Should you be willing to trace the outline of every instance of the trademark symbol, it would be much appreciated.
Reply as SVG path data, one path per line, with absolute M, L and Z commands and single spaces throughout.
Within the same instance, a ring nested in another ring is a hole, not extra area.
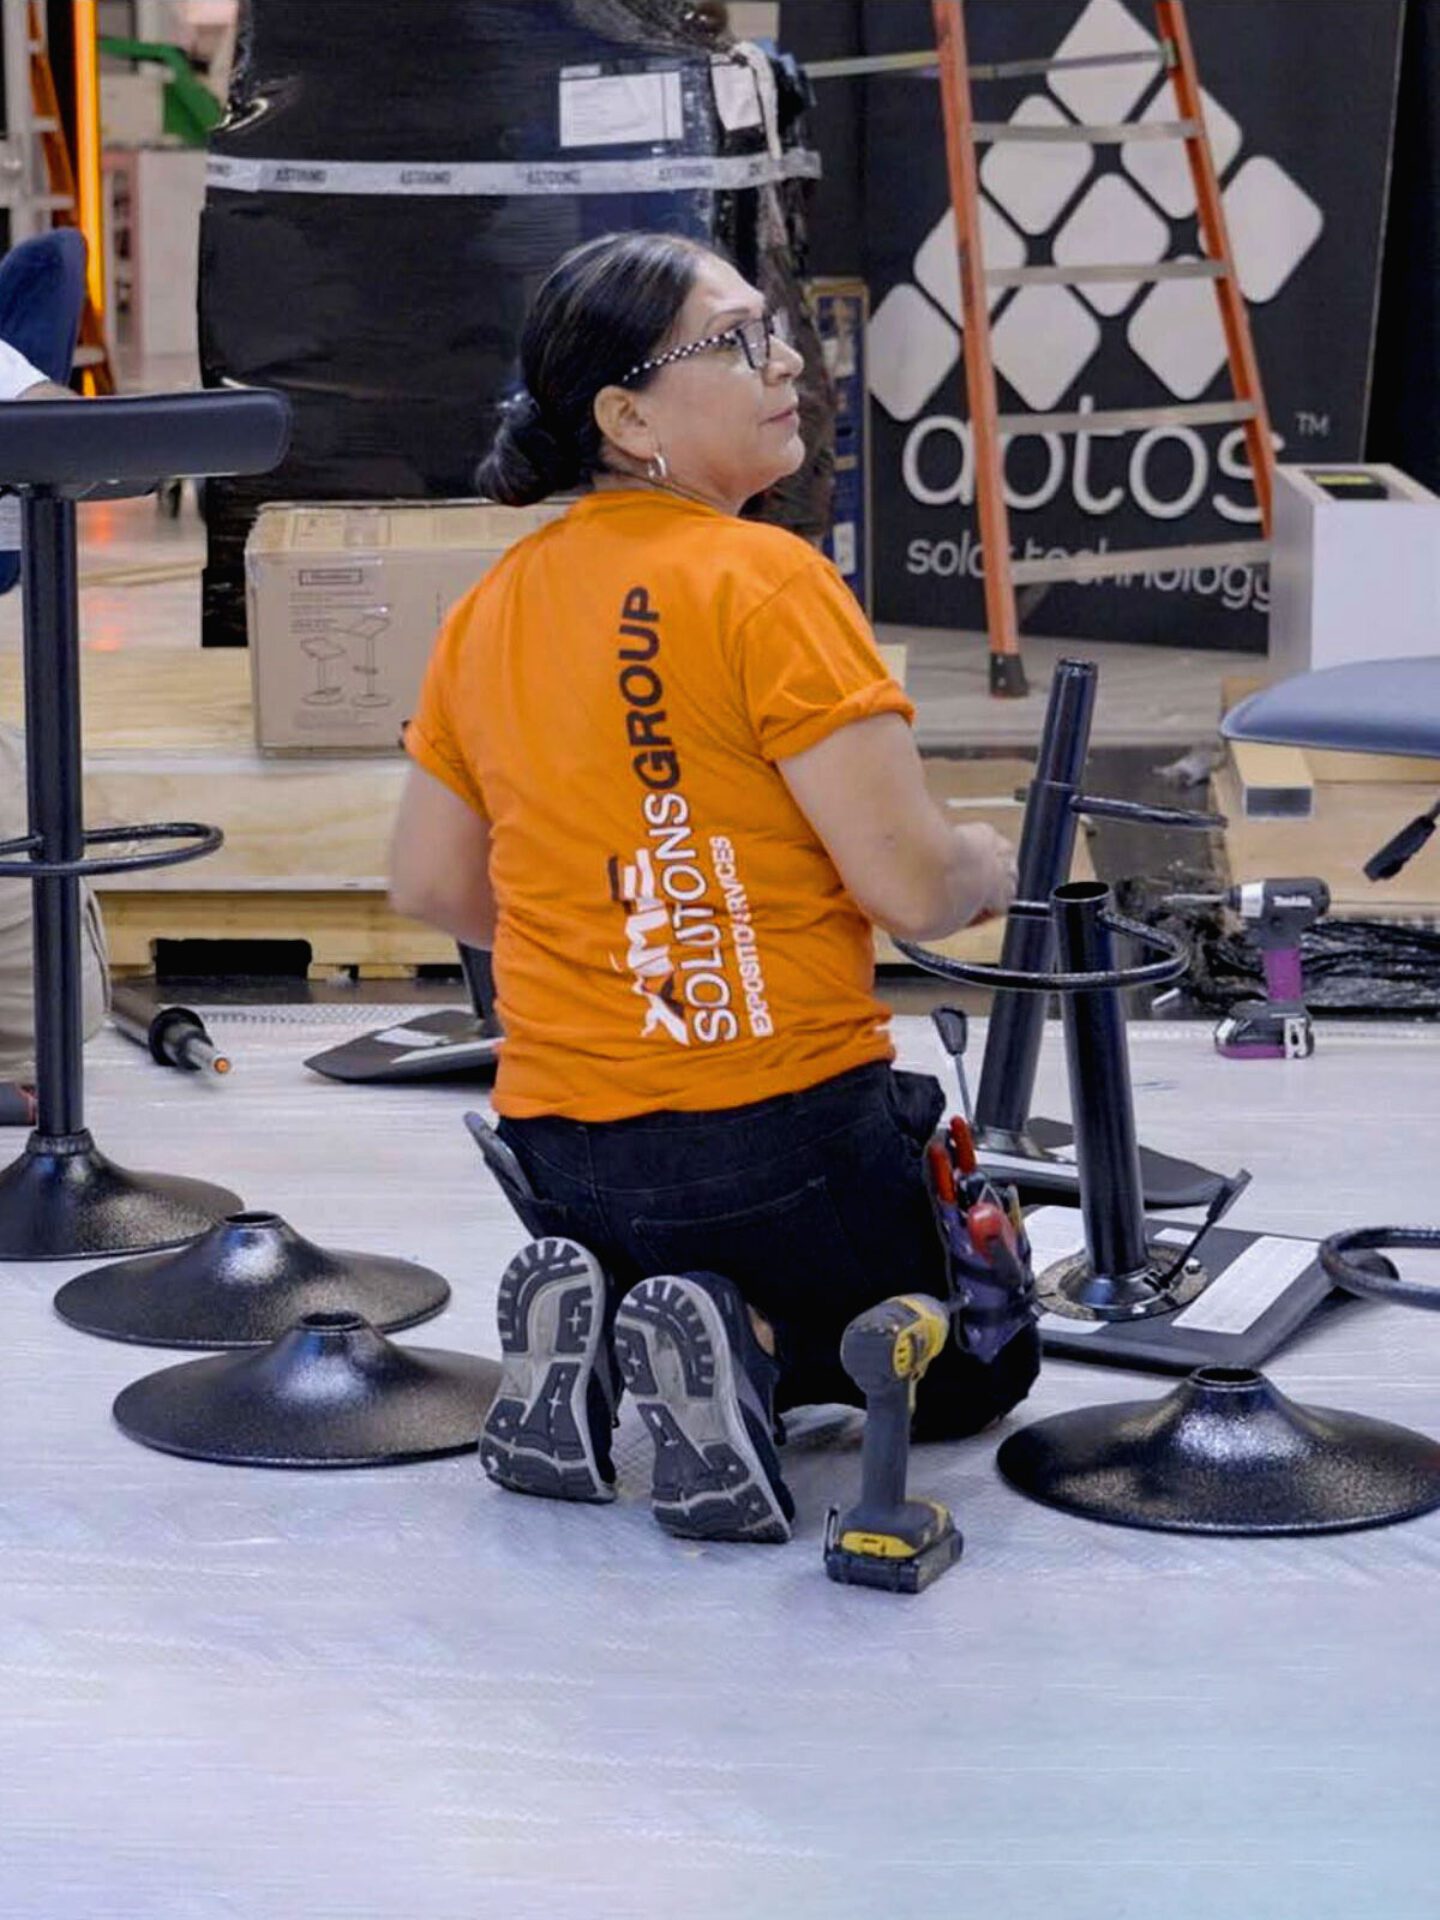
M 1305 438 L 1324 438 L 1330 435 L 1330 416 L 1317 414 L 1301 409 L 1296 415 L 1296 431 L 1299 436 Z

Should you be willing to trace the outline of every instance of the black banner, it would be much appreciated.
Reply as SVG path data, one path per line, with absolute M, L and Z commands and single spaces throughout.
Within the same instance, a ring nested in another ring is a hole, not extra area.
M 1281 459 L 1352 460 L 1363 452 L 1403 0 L 1193 0 L 1188 10 L 1226 212 Z M 869 282 L 877 615 L 923 625 L 984 626 L 953 233 L 948 206 L 939 90 L 934 77 L 895 74 L 863 82 L 865 275 Z M 1240 540 L 1260 530 L 1242 428 L 1230 426 L 1016 436 L 1007 449 L 1006 474 L 1015 556 Z M 1146 284 L 1031 285 L 996 291 L 991 320 L 1002 411 L 1038 412 L 1165 406 L 1232 397 L 1213 284 L 1200 278 Z M 1114 145 L 1070 142 L 998 144 L 981 152 L 984 240 L 988 267 L 1153 262 L 1202 254 L 1183 146 L 1155 140 Z M 1268 592 L 1264 570 L 1235 565 L 1194 570 L 1157 565 L 1123 581 L 1051 587 L 1033 630 L 1172 644 L 1264 648 Z M 1140 0 L 969 0 L 965 10 L 972 63 L 1155 47 L 1155 10 Z M 980 118 L 1050 124 L 1176 119 L 1173 91 L 1159 64 L 1131 63 L 975 85 Z M 912 51 L 934 43 L 928 0 L 862 0 L 857 33 L 862 52 Z

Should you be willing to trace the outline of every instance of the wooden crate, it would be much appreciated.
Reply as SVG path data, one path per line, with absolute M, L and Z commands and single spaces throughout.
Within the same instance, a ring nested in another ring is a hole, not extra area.
M 248 655 L 242 650 L 133 649 L 82 655 L 86 819 L 89 826 L 162 820 L 197 820 L 222 826 L 226 843 L 215 855 L 183 866 L 102 877 L 98 885 L 115 963 L 120 970 L 149 968 L 156 939 L 309 940 L 317 972 L 350 965 L 369 973 L 391 973 L 454 960 L 449 938 L 391 913 L 384 898 L 388 840 L 407 765 L 403 755 L 266 757 L 253 745 Z M 1030 776 L 1026 760 L 934 759 L 925 764 L 930 789 L 955 821 L 984 820 L 1017 839 L 1022 814 L 1012 795 Z M 1002 928 L 994 923 L 935 944 L 948 953 L 986 960 L 997 956 Z M 19 660 L 0 657 L 0 715 L 18 724 L 23 706 Z M 1082 834 L 1075 876 L 1092 876 Z M 899 959 L 888 939 L 878 936 L 878 958 Z M 903 648 L 887 662 L 903 678 Z

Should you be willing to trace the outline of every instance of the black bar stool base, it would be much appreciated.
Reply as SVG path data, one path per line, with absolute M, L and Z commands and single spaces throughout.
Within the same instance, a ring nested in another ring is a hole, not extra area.
M 999 1450 L 996 1464 L 1011 1486 L 1041 1503 L 1103 1523 L 1160 1531 L 1254 1535 L 1310 1534 L 1380 1526 L 1411 1518 L 1440 1506 L 1440 1444 L 1413 1431 L 1355 1414 L 1292 1403 L 1261 1374 L 1244 1369 L 1201 1368 L 1159 1402 L 1122 1403 L 1088 1408 L 1042 1420 L 1009 1437 Z
M 356 1313 L 309 1314 L 271 1345 L 257 1352 L 210 1357 L 163 1369 L 127 1387 L 114 1402 L 114 1417 L 127 1436 L 157 1450 L 223 1464 L 280 1467 L 360 1467 L 401 1463 L 475 1448 L 500 1376 L 498 1362 L 462 1354 L 393 1345 Z
M 1074 1128 L 1067 1123 L 1032 1116 L 1023 1135 L 1003 1134 L 982 1130 L 977 1139 L 977 1150 L 982 1167 L 1005 1176 L 1020 1187 L 1022 1201 L 1072 1198 L 1078 1194 L 1078 1174 L 1074 1151 Z M 1139 1155 L 1143 1205 L 1157 1211 L 1210 1205 L 1225 1183 L 1224 1176 L 1205 1167 L 1140 1146 Z
M 117 1263 L 81 1274 L 61 1288 L 54 1301 L 56 1311 L 72 1326 L 101 1337 L 155 1346 L 211 1350 L 263 1346 L 279 1338 L 305 1314 L 352 1311 L 385 1331 L 415 1325 L 438 1314 L 450 1298 L 449 1284 L 437 1272 L 398 1258 L 321 1247 L 302 1237 L 272 1212 L 235 1212 L 174 1254 Z
M 132 1172 L 113 1163 L 96 1148 L 87 1129 L 73 1134 L 49 1136 L 33 1131 L 20 1158 L 0 1172 L 0 1260 L 67 1259 L 144 1252 L 180 1245 L 209 1230 L 217 1220 L 241 1205 L 237 1195 L 216 1185 L 184 1177 Z

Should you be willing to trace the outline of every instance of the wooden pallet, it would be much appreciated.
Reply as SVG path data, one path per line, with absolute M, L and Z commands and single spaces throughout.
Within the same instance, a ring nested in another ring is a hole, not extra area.
M 214 856 L 178 867 L 102 877 L 99 888 L 115 965 L 122 970 L 149 969 L 156 940 L 309 940 L 316 973 L 347 967 L 384 975 L 454 961 L 454 944 L 444 936 L 390 912 L 384 895 L 390 828 L 408 764 L 401 754 L 267 757 L 253 743 L 248 656 L 243 650 L 134 649 L 82 655 L 86 824 L 169 819 L 211 821 L 225 829 L 225 844 Z M 984 821 L 1017 838 L 1022 814 L 1012 795 L 1029 778 L 1029 763 L 1015 757 L 989 760 L 929 759 L 929 786 L 955 821 Z M 998 956 L 1002 927 L 991 924 L 937 943 L 945 952 L 983 960 Z M 19 660 L 0 657 L 0 716 L 17 724 L 24 706 Z M 881 962 L 900 958 L 882 935 L 876 949 Z M 1092 873 L 1083 846 L 1077 857 L 1077 878 Z

